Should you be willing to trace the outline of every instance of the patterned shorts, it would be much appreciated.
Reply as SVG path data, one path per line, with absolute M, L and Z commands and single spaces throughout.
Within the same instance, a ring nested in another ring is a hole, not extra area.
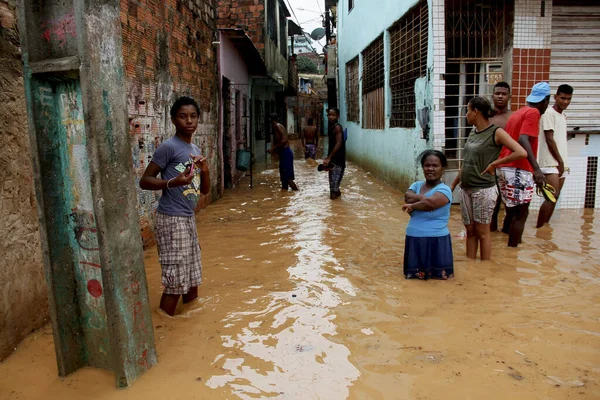
M 329 171 L 329 179 L 330 191 L 333 192 L 339 192 L 340 190 L 340 185 L 344 174 L 345 168 L 346 167 L 336 166 L 334 168 Z
M 159 255 L 159 259 L 162 269 L 162 282 L 165 294 L 179 295 L 188 293 L 191 288 L 199 285 L 202 280 L 201 249 L 198 240 L 195 221 L 195 217 L 171 216 L 157 212 L 156 221 L 156 233 Z
M 498 196 L 498 190 L 496 186 L 488 188 L 472 189 L 465 189 L 461 188 L 460 193 L 460 199 L 463 224 L 467 226 L 472 224 L 473 222 L 481 224 L 490 224 L 496 204 Z
M 315 144 L 306 144 L 305 147 L 305 159 L 312 158 L 312 159 L 316 159 L 317 145 Z
M 506 207 L 513 207 L 524 204 L 529 204 L 532 200 L 535 186 L 533 174 L 526 170 L 519 169 L 512 167 L 502 167 L 495 170 L 501 195 Z

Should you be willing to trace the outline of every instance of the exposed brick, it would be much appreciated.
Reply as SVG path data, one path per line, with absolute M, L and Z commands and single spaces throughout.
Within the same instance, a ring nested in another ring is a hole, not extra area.
M 240 25 L 244 26 L 248 35 L 251 39 L 263 58 L 264 60 L 264 46 L 265 10 L 264 0 L 219 0 L 217 12 L 218 17 L 216 22 L 219 29 L 236 28 Z
M 214 19 L 215 0 L 194 0 L 190 11 L 190 0 L 121 0 L 121 17 L 123 36 L 123 51 L 127 84 L 128 107 L 130 119 L 130 134 L 132 139 L 134 168 L 137 182 L 140 178 L 157 146 L 173 134 L 169 124 L 168 111 L 175 98 L 183 94 L 190 95 L 197 100 L 201 108 L 201 120 L 203 125 L 195 136 L 196 144 L 205 150 L 211 164 L 211 176 L 217 177 L 218 121 L 217 117 L 218 85 L 215 51 L 212 45 L 216 23 Z M 138 189 L 138 209 L 140 217 L 140 231 L 145 247 L 153 245 L 152 217 L 157 205 L 157 194 Z M 213 179 L 213 193 L 217 192 L 217 179 Z M 210 197 L 201 199 L 204 206 L 210 202 Z M 165 85 L 170 85 L 167 90 L 168 96 L 164 99 Z M 198 53 L 202 55 L 198 63 L 197 58 Z M 202 18 L 193 16 L 201 14 Z

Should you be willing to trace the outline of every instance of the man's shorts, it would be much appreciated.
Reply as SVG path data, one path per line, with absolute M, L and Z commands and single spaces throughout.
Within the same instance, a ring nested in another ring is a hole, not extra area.
M 460 200 L 463 224 L 467 226 L 473 224 L 474 222 L 480 224 L 490 224 L 491 222 L 498 195 L 498 190 L 496 186 L 488 188 L 468 189 L 461 188 L 460 193 Z
M 169 216 L 161 213 L 157 213 L 156 220 L 156 236 L 158 245 L 159 259 L 162 269 L 162 282 L 165 294 L 179 295 L 188 293 L 191 288 L 199 285 L 202 280 L 201 251 L 198 239 L 194 217 Z
M 305 145 L 305 159 L 311 158 L 312 159 L 316 159 L 317 145 L 313 143 L 310 143 Z
M 554 174 L 558 175 L 559 173 L 558 168 L 556 167 L 542 167 L 544 168 L 540 168 L 541 172 L 545 175 Z M 565 170 L 562 176 L 560 176 L 560 179 L 565 179 L 567 175 L 569 175 L 570 170 L 568 169 L 570 168 L 565 168 Z
M 495 170 L 501 195 L 503 201 L 507 207 L 513 207 L 531 202 L 533 197 L 535 184 L 533 174 L 526 170 L 519 169 L 512 167 L 502 167 Z

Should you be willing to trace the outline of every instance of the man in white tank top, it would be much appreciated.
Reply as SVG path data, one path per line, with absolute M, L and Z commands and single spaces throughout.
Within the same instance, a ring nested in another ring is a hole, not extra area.
M 554 96 L 555 102 L 554 106 L 548 109 L 541 118 L 540 128 L 538 158 L 538 163 L 546 178 L 546 182 L 554 187 L 557 190 L 555 195 L 557 202 L 566 177 L 569 172 L 568 160 L 567 137 L 567 119 L 565 111 L 568 107 L 572 99 L 573 89 L 570 85 L 559 85 L 556 95 Z M 545 200 L 540 209 L 537 224 L 538 229 L 549 222 L 554 211 L 556 203 Z

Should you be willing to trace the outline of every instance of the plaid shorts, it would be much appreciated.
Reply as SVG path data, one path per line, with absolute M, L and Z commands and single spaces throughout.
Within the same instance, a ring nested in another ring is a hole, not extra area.
M 329 179 L 330 191 L 333 192 L 339 192 L 340 190 L 340 185 L 344 174 L 345 168 L 346 167 L 336 166 L 334 168 L 329 171 Z
M 157 213 L 156 220 L 156 236 L 158 245 L 159 259 L 162 269 L 162 282 L 165 294 L 179 295 L 188 293 L 191 288 L 199 285 L 202 280 L 201 249 L 199 244 L 194 216 L 187 217 L 173 216 Z
M 532 200 L 535 186 L 533 174 L 529 171 L 511 167 L 502 167 L 495 170 L 498 181 L 498 184 L 503 201 L 507 207 L 513 207 L 524 204 L 529 204 Z
M 460 193 L 460 200 L 463 224 L 466 226 L 473 224 L 473 222 L 481 224 L 490 224 L 496 204 L 498 196 L 498 190 L 496 186 L 488 188 L 468 189 L 461 188 Z

